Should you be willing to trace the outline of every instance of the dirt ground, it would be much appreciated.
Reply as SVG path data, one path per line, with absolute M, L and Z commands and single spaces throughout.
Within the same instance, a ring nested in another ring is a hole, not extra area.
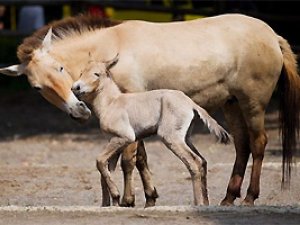
M 2 212 L 1 208 L 8 206 L 31 207 L 50 206 L 73 207 L 77 206 L 96 207 L 101 204 L 101 197 L 99 175 L 95 167 L 95 159 L 107 141 L 99 131 L 97 122 L 95 118 L 85 124 L 77 124 L 62 112 L 52 106 L 33 91 L 25 91 L 18 93 L 0 92 L 0 224 L 48 224 L 51 218 L 59 224 L 60 218 L 66 218 L 64 224 L 73 224 L 74 214 L 34 214 L 35 220 L 27 223 L 23 223 L 27 213 L 16 213 Z M 131 216 L 135 213 L 128 214 L 124 213 L 120 217 L 124 223 L 129 222 L 133 224 L 148 224 L 170 222 L 177 224 L 199 224 L 199 216 L 203 224 L 237 224 L 243 221 L 238 219 L 246 218 L 254 214 L 259 221 L 277 225 L 282 221 L 291 222 L 288 224 L 300 224 L 300 172 L 294 169 L 292 173 L 292 181 L 290 190 L 281 192 L 281 154 L 277 123 L 277 112 L 272 105 L 266 116 L 266 124 L 269 142 L 267 146 L 262 172 L 260 197 L 256 202 L 257 206 L 297 207 L 297 213 L 292 217 L 287 214 L 265 214 L 258 210 L 254 210 L 243 214 L 238 213 L 234 210 L 225 213 L 221 210 L 207 212 L 200 215 L 179 213 L 167 214 L 155 217 Z M 155 138 L 146 140 L 146 147 L 150 168 L 153 174 L 153 179 L 160 196 L 157 201 L 157 206 L 191 206 L 193 201 L 192 188 L 189 173 L 182 163 Z M 208 134 L 204 128 L 198 127 L 192 141 L 208 161 L 208 182 L 210 203 L 213 207 L 217 206 L 225 194 L 234 160 L 234 149 L 232 144 L 226 146 L 215 143 L 214 137 Z M 136 207 L 140 210 L 145 203 L 142 185 L 139 177 L 136 172 L 135 177 Z M 117 216 L 112 212 L 101 216 L 102 224 L 110 223 L 121 224 Z M 91 216 L 87 213 L 80 216 L 75 220 L 87 224 L 94 224 L 93 220 L 98 221 L 97 213 Z M 120 166 L 113 175 L 121 191 L 123 186 Z M 250 159 L 241 195 L 244 197 L 249 180 L 251 161 Z M 224 125 L 221 115 L 215 114 L 216 119 Z M 214 219 L 226 214 L 225 220 Z M 237 199 L 236 205 L 240 204 L 241 199 Z M 264 219 L 268 216 L 269 220 Z

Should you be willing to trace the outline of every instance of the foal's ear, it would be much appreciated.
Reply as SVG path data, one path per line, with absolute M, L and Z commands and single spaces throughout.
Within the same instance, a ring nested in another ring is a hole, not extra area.
M 51 46 L 52 42 L 52 27 L 50 27 L 45 37 L 44 38 L 44 39 L 42 43 L 42 49 L 45 50 L 49 50 Z
M 115 66 L 119 59 L 119 52 L 113 59 L 108 61 L 104 62 L 107 70 L 109 70 L 114 66 Z

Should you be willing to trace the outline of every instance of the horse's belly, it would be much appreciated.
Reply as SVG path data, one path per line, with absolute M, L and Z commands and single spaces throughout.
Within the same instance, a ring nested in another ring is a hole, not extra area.
M 209 69 L 204 67 L 196 69 L 193 71 L 184 71 L 177 73 L 173 72 L 162 74 L 158 76 L 153 76 L 152 79 L 147 81 L 146 90 L 161 89 L 171 89 L 183 91 L 187 95 L 191 98 L 198 104 L 203 107 L 209 110 L 211 109 L 213 110 L 223 105 L 230 97 L 230 90 L 228 90 L 228 78 L 230 77 L 231 73 L 221 66 L 219 67 L 210 66 Z M 150 78 L 145 73 L 145 79 Z

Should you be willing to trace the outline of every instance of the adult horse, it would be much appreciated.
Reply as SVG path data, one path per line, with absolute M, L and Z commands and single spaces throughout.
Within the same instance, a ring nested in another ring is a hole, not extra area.
M 71 89 L 72 82 L 78 79 L 88 60 L 88 51 L 99 60 L 106 61 L 111 59 L 119 52 L 119 63 L 111 70 L 113 78 L 122 91 L 133 92 L 164 88 L 181 90 L 193 99 L 196 103 L 210 111 L 221 107 L 230 130 L 234 137 L 234 142 L 236 150 L 236 158 L 225 198 L 221 201 L 221 205 L 233 205 L 235 199 L 240 196 L 240 191 L 250 153 L 252 154 L 253 162 L 249 186 L 243 204 L 252 206 L 259 195 L 261 169 L 267 137 L 264 125 L 264 119 L 265 111 L 277 83 L 278 90 L 281 94 L 280 115 L 280 123 L 282 128 L 283 158 L 283 182 L 289 182 L 290 176 L 291 161 L 296 148 L 297 134 L 299 130 L 299 98 L 300 84 L 295 56 L 286 40 L 279 36 L 266 24 L 260 20 L 243 15 L 229 14 L 186 22 L 154 23 L 139 21 L 129 21 L 118 24 L 101 23 L 97 18 L 82 16 L 68 19 L 54 23 L 41 29 L 23 42 L 18 49 L 18 57 L 22 64 L 2 68 L 0 72 L 13 76 L 24 73 L 33 87 L 39 90 L 45 98 L 75 118 L 80 119 L 87 119 L 90 114 L 89 110 L 72 94 Z M 51 30 L 50 25 L 53 29 L 54 36 Z

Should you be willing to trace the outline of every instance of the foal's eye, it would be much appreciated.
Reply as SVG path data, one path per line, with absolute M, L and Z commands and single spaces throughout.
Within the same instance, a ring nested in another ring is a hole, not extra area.
M 32 87 L 37 91 L 40 91 L 41 89 L 41 87 L 35 86 L 36 87 Z
M 94 73 L 95 76 L 100 77 L 100 74 L 98 73 Z
M 62 67 L 60 67 L 59 71 L 62 72 L 63 72 L 64 68 Z

